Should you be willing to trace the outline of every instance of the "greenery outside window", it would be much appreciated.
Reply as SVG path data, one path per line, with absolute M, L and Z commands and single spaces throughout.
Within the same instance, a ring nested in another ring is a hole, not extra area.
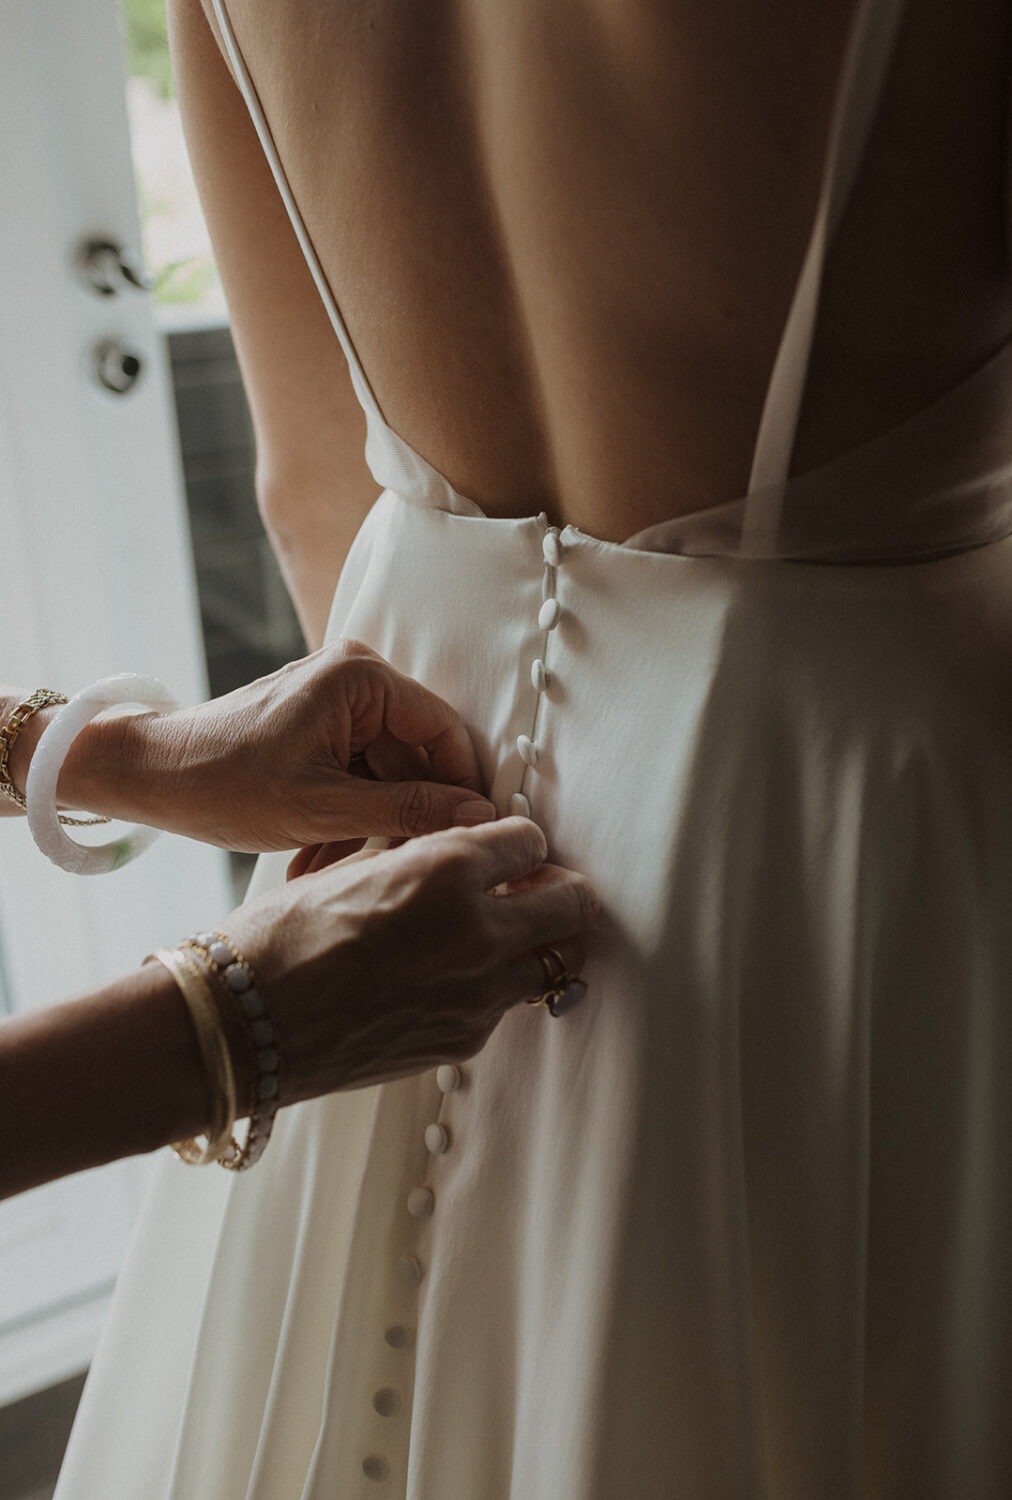
M 153 281 L 153 298 L 159 322 L 170 328 L 221 324 L 227 321 L 226 306 L 188 162 L 171 71 L 164 0 L 121 0 L 127 65 L 127 99 L 146 267 Z

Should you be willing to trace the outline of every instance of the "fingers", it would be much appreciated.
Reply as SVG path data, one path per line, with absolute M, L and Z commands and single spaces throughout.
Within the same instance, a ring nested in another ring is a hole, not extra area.
M 577 977 L 584 962 L 587 936 L 599 917 L 600 901 L 587 879 L 577 872 L 543 862 L 546 849 L 544 835 L 533 821 L 512 817 L 496 824 L 479 827 L 459 836 L 458 844 L 464 848 L 484 891 L 491 941 L 506 962 L 506 989 L 495 986 L 506 1006 L 541 995 L 554 987 L 561 974 L 556 963 L 544 964 L 538 952 L 548 947 L 559 953 L 565 973 Z M 566 985 L 566 997 L 556 997 L 553 1006 L 571 1008 L 587 992 L 584 984 Z
M 495 1026 L 511 1008 L 526 1005 L 536 1006 L 549 992 L 555 992 L 552 1001 L 552 1016 L 561 1016 L 577 1006 L 587 993 L 587 985 L 582 975 L 586 957 L 586 944 L 583 938 L 562 939 L 551 945 L 551 953 L 527 952 L 500 966 L 487 982 L 484 991 L 486 1006 L 483 1014 L 487 1025 Z
M 495 897 L 495 920 L 504 927 L 504 940 L 517 952 L 548 946 L 558 948 L 561 942 L 584 934 L 594 925 L 599 913 L 599 902 L 587 879 L 576 872 L 551 865 L 543 865 L 534 876 L 525 880 L 521 889 Z
M 388 691 L 386 701 L 385 726 L 393 736 L 407 745 L 420 746 L 428 753 L 433 779 L 480 791 L 482 783 L 477 757 L 471 738 L 460 715 L 443 700 L 415 681 L 388 668 Z
M 425 751 L 420 747 L 406 745 L 387 730 L 383 730 L 367 747 L 361 760 L 369 778 L 385 782 L 400 782 L 431 779 L 429 762 Z
M 496 822 L 489 822 L 462 832 L 460 848 L 471 865 L 473 876 L 484 892 L 497 886 L 529 876 L 542 864 L 547 854 L 547 843 L 541 829 L 530 820 L 520 817 L 509 817 Z
M 310 871 L 315 866 L 315 861 L 321 850 L 328 846 L 318 844 L 302 847 L 290 861 L 286 869 L 286 880 L 291 881 Z
M 345 837 L 411 838 L 456 827 L 468 827 L 495 819 L 495 806 L 470 790 L 433 781 L 384 782 L 357 778 L 341 780 L 337 789 L 338 803 L 335 819 Z
M 506 977 L 507 992 L 505 998 L 508 1005 L 536 1001 L 558 980 L 557 966 L 549 956 L 547 965 L 539 953 L 532 952 L 523 955 L 509 966 Z M 575 977 L 580 976 L 586 959 L 586 943 L 581 939 L 571 938 L 549 945 L 562 961 L 565 974 Z
M 423 748 L 428 757 L 430 774 L 434 780 L 477 791 L 481 789 L 481 774 L 473 743 L 461 716 L 437 695 L 355 643 L 346 643 L 341 668 L 343 672 L 367 679 L 370 691 L 364 694 L 349 693 L 349 702 L 359 710 L 358 721 L 351 725 L 351 742 L 354 749 L 363 751 L 386 731 L 404 745 Z
M 496 921 L 512 924 L 517 936 L 514 953 L 554 939 L 582 931 L 596 919 L 600 907 L 596 896 L 584 875 L 546 863 L 547 841 L 539 826 L 525 817 L 516 816 L 459 831 L 452 837 L 438 834 L 433 840 L 416 846 L 417 857 L 428 860 L 434 851 L 453 851 L 467 862 L 470 878 L 488 893 L 503 887 L 503 894 L 494 894 Z
M 473 742 L 460 715 L 435 693 L 397 671 L 362 643 L 344 640 L 335 650 L 333 659 L 347 718 L 341 737 L 340 761 L 354 776 L 353 783 L 342 777 L 337 786 L 341 836 L 375 835 L 391 838 L 413 837 L 457 826 L 469 826 L 495 818 L 494 806 L 481 796 L 481 775 Z M 357 769 L 364 764 L 376 780 L 371 786 Z

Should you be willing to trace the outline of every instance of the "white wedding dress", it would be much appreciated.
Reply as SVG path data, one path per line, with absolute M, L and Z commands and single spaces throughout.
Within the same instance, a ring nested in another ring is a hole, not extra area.
M 387 429 L 301 224 L 299 229 L 369 416 L 369 460 L 386 489 L 359 534 L 336 592 L 329 634 L 358 637 L 455 704 L 473 728 L 498 809 L 531 807 L 559 861 L 590 874 L 609 916 L 586 969 L 589 997 L 562 1020 L 520 1005 L 470 1064 L 285 1110 L 263 1163 L 243 1177 L 161 1163 L 87 1388 L 57 1494 L 60 1500 L 924 1500 L 1006 1500 L 1012 1492 L 1012 805 L 1012 354 L 1009 347 L 913 421 L 801 479 L 786 481 L 826 248 L 860 160 L 903 6 L 863 0 L 841 84 L 818 221 L 771 385 L 748 499 L 611 545 L 540 518 L 488 519 Z M 215 4 L 253 112 L 297 225 L 299 217 L 220 0 Z M 262 860 L 256 885 L 282 879 L 285 857 Z

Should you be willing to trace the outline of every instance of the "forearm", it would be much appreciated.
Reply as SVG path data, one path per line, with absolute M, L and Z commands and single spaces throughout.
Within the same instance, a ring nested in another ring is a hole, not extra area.
M 61 806 L 162 829 L 228 849 L 260 852 L 367 838 L 411 836 L 494 815 L 491 803 L 465 809 L 483 785 L 473 742 L 461 718 L 446 702 L 398 672 L 359 642 L 337 642 L 222 697 L 189 708 L 95 719 L 72 740 L 60 771 L 56 797 Z M 24 794 L 39 731 L 50 716 L 45 710 L 26 721 L 11 746 L 12 786 Z M 375 781 L 353 774 L 351 761 L 376 746 Z
M 150 1150 L 200 1132 L 207 1123 L 211 1101 L 192 1023 L 172 978 L 161 965 L 154 964 L 76 1000 L 0 1022 L 0 1199 L 77 1171 Z
M 378 489 L 358 455 L 350 463 L 345 459 L 343 473 L 329 475 L 324 482 L 304 476 L 265 478 L 266 464 L 261 463 L 257 486 L 259 510 L 310 651 L 318 649 L 323 643 L 337 580 L 358 530 L 375 501 Z
M 183 713 L 129 713 L 92 721 L 76 736 L 67 753 L 60 771 L 57 792 L 58 807 L 161 828 L 229 848 L 229 840 L 216 835 L 214 825 L 214 793 L 208 794 L 204 783 L 210 780 L 228 734 L 212 733 L 213 745 L 206 745 L 193 729 L 193 718 L 202 712 L 200 707 Z M 19 731 L 9 757 L 9 772 L 14 788 L 24 795 L 31 763 L 44 730 L 59 711 L 59 704 L 35 712 Z M 0 724 L 28 693 L 0 685 Z M 23 810 L 6 796 L 0 797 L 0 816 L 23 815 Z

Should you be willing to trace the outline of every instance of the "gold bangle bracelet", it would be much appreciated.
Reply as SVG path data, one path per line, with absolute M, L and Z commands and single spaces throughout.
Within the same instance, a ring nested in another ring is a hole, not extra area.
M 204 1165 L 218 1160 L 235 1147 L 232 1135 L 237 1113 L 237 1096 L 234 1072 L 210 977 L 204 966 L 190 949 L 159 949 L 148 957 L 160 962 L 172 976 L 183 997 L 195 1028 L 202 1061 L 211 1090 L 212 1114 L 205 1136 L 207 1144 L 201 1145 L 198 1137 L 172 1144 L 178 1158 L 191 1165 Z
M 41 709 L 54 705 L 67 705 L 68 699 L 64 694 L 52 689 L 40 688 L 18 703 L 5 722 L 0 725 L 0 794 L 23 811 L 27 808 L 25 795 L 15 786 L 10 776 L 9 757 L 19 733 L 30 718 Z M 64 826 L 87 827 L 108 824 L 110 819 L 104 816 L 77 817 L 58 813 L 58 822 Z

